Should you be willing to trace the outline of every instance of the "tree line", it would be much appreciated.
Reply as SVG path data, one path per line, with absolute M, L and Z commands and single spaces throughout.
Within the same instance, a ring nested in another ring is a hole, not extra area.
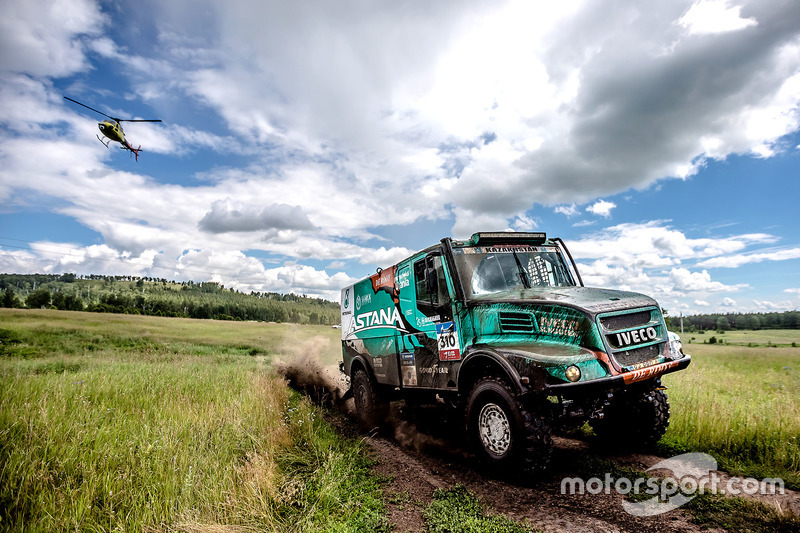
M 300 295 L 265 292 L 243 293 L 215 282 L 171 281 L 161 278 L 93 275 L 79 276 L 71 273 L 61 274 L 0 274 L 0 306 L 10 308 L 46 308 L 64 310 L 136 314 L 162 316 L 231 320 L 247 320 L 332 325 L 340 322 L 339 305 L 327 300 Z
M 707 314 L 687 316 L 682 318 L 684 331 L 701 331 L 710 330 L 717 331 L 740 330 L 781 329 L 800 329 L 800 311 L 787 311 L 786 312 L 748 313 Z M 681 318 L 669 316 L 667 319 L 669 330 L 680 331 Z

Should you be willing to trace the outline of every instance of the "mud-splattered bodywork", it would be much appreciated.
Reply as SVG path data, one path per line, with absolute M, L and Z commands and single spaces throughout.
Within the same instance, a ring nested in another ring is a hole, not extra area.
M 366 369 L 379 384 L 398 392 L 423 390 L 462 395 L 476 374 L 491 369 L 511 381 L 518 393 L 570 397 L 592 394 L 655 378 L 687 366 L 690 360 L 670 339 L 659 305 L 652 298 L 636 293 L 584 287 L 566 249 L 559 240 L 548 240 L 541 234 L 477 234 L 469 241 L 446 240 L 370 277 L 342 290 L 342 337 L 344 370 L 349 376 L 357 366 Z

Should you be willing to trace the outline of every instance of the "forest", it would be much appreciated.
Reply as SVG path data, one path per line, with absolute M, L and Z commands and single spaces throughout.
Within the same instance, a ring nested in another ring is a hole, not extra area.
M 333 325 L 340 322 L 340 312 L 338 303 L 303 295 L 253 292 L 245 294 L 215 282 L 171 281 L 161 278 L 96 275 L 77 276 L 71 273 L 59 274 L 0 274 L 0 306 L 10 308 L 49 308 L 53 309 L 229 320 L 246 320 Z M 682 316 L 684 332 L 775 329 L 800 329 L 800 311 L 785 312 L 710 314 Z M 681 331 L 681 317 L 667 316 L 667 326 L 674 331 Z
M 240 320 L 331 325 L 338 324 L 340 320 L 339 304 L 322 299 L 303 295 L 253 292 L 246 294 L 213 282 L 196 283 L 192 281 L 177 282 L 159 278 L 95 275 L 78 276 L 71 273 L 60 274 L 0 274 L 0 306 L 10 308 L 51 309 L 227 320 Z
M 683 330 L 688 332 L 703 331 L 755 330 L 766 329 L 800 329 L 800 311 L 795 311 L 760 313 L 703 314 L 683 317 Z M 666 322 L 671 331 L 681 331 L 681 318 L 669 316 Z

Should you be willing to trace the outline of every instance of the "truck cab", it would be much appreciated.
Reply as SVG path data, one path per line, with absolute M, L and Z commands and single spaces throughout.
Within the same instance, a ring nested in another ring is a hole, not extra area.
M 691 361 L 668 331 L 658 302 L 642 294 L 584 286 L 575 263 L 562 240 L 547 238 L 545 233 L 482 232 L 462 242 L 448 238 L 342 290 L 341 298 L 343 371 L 350 377 L 358 415 L 363 425 L 377 424 L 390 401 L 402 399 L 410 403 L 444 402 L 464 412 L 466 428 L 479 459 L 497 465 L 521 465 L 528 470 L 545 470 L 549 462 L 552 429 L 590 423 L 601 439 L 649 446 L 661 438 L 669 422 L 669 406 L 659 377 L 685 368 Z

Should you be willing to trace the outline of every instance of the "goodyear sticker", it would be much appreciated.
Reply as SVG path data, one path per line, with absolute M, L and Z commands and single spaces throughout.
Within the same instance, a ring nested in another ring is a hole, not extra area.
M 440 361 L 457 361 L 461 359 L 460 350 L 460 343 L 458 335 L 456 323 L 452 321 L 436 324 L 436 331 L 439 354 Z

